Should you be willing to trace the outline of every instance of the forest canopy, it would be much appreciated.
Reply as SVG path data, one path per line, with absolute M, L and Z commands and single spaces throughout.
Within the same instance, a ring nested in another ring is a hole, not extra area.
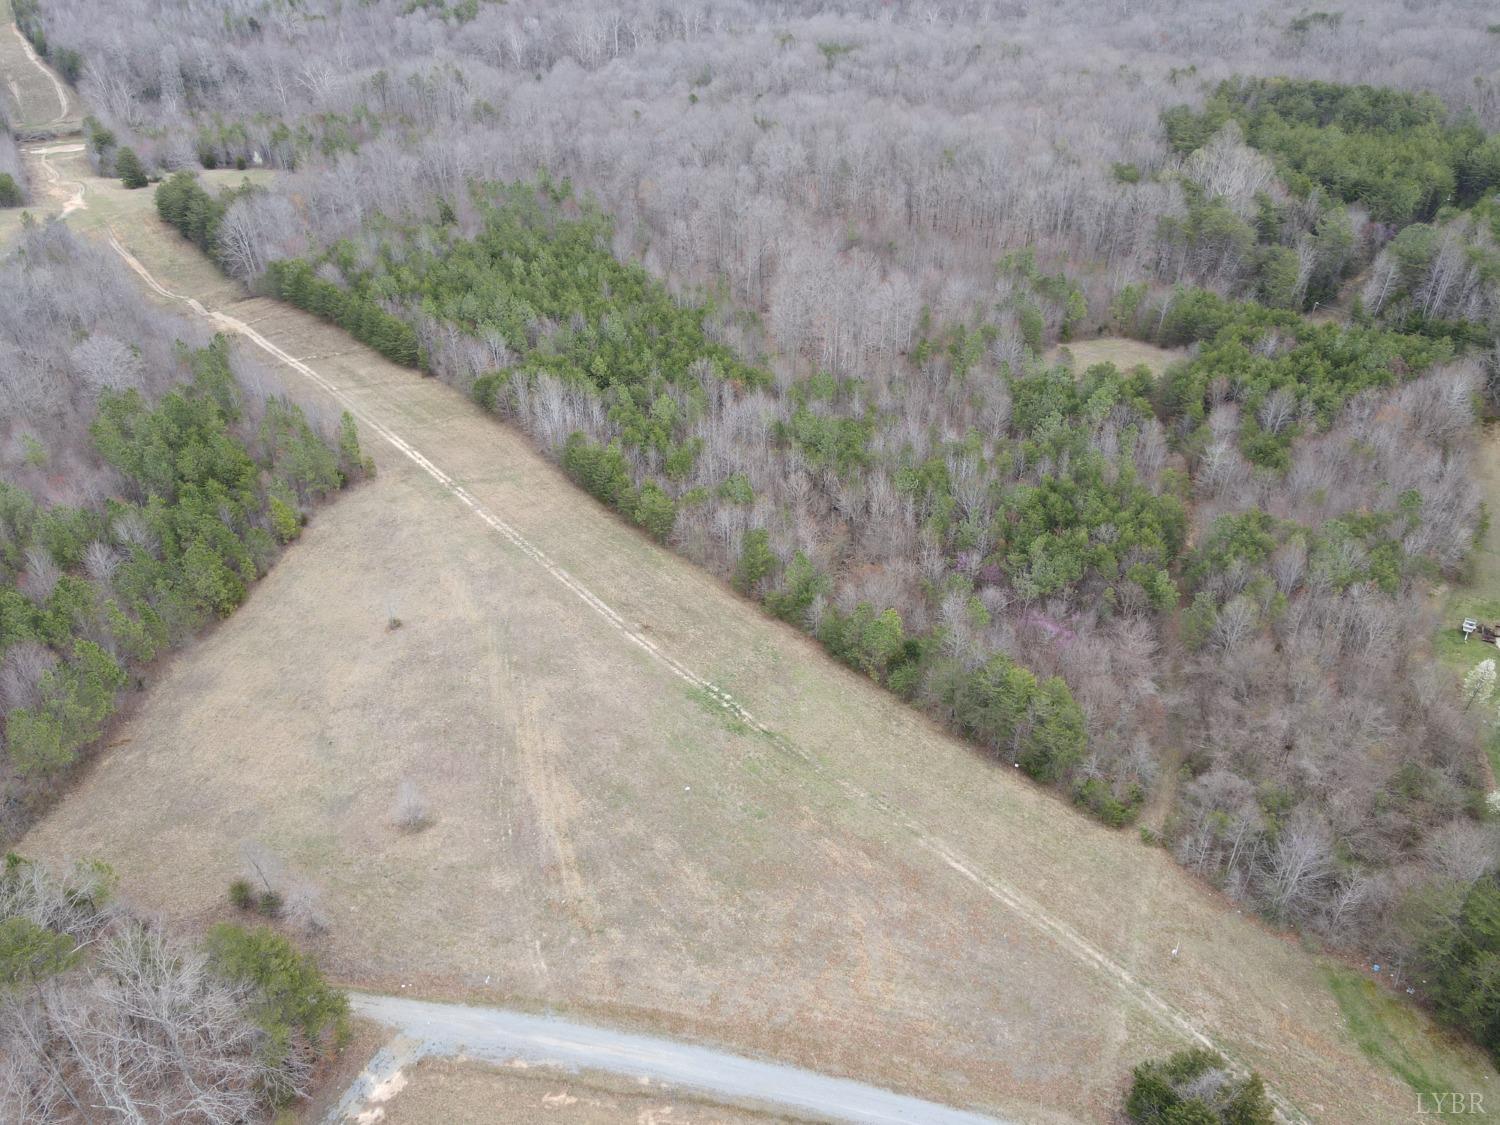
M 1163 122 L 1174 150 L 1186 156 L 1200 148 L 1231 118 L 1242 126 L 1248 145 L 1271 156 L 1286 186 L 1303 195 L 1318 187 L 1338 201 L 1364 204 L 1376 220 L 1399 226 L 1432 218 L 1444 205 L 1470 206 L 1500 186 L 1500 135 L 1489 135 L 1473 118 L 1456 120 L 1447 106 L 1434 95 L 1383 87 L 1279 78 L 1233 78 L 1222 82 L 1201 111 L 1178 105 L 1163 113 Z

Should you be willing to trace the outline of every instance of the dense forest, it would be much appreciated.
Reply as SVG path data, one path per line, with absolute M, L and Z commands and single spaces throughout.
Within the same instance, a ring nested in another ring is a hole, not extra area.
M 14 839 L 102 731 L 121 698 L 159 655 L 238 605 L 318 502 L 366 470 L 352 421 L 314 426 L 268 375 L 232 353 L 224 337 L 205 340 L 195 327 L 148 306 L 107 250 L 90 247 L 58 225 L 29 228 L 0 268 L 0 365 L 7 373 L 0 397 L 0 708 L 6 753 L 0 772 L 0 838 Z
M 1500 403 L 1499 90 L 1483 11 L 1463 1 L 1312 14 L 1285 4 L 1060 3 L 618 5 L 607 12 L 529 2 L 239 5 L 128 0 L 101 22 L 97 0 L 27 0 L 28 34 L 78 80 L 94 111 L 90 154 L 104 173 L 160 176 L 158 211 L 238 278 L 339 324 L 392 359 L 426 368 L 521 427 L 587 491 L 822 642 L 829 651 L 1112 824 L 1131 823 L 1153 791 L 1173 798 L 1164 840 L 1182 862 L 1276 920 L 1428 969 L 1436 1006 L 1491 1044 L 1500 994 L 1458 1002 L 1500 940 L 1488 910 L 1498 854 L 1482 745 L 1491 721 L 1430 658 L 1432 583 L 1461 578 L 1486 516 L 1472 468 L 1480 411 Z M 1057 347 L 1106 332 L 1179 350 L 1164 373 L 1072 364 Z M 193 168 L 279 167 L 273 186 L 207 193 Z

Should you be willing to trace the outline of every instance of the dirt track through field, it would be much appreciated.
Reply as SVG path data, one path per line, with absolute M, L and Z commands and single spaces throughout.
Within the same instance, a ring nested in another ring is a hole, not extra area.
M 8 30 L 14 36 L 24 54 L 48 79 L 57 99 L 59 108 L 56 116 L 45 124 L 51 126 L 61 125 L 69 115 L 70 104 L 67 92 L 60 80 L 48 69 L 43 67 L 33 48 L 13 23 Z
M 480 503 L 468 490 L 349 395 L 244 322 L 226 314 L 206 309 L 195 297 L 170 292 L 156 280 L 136 257 L 130 254 L 111 231 L 108 243 L 157 294 L 185 303 L 196 314 L 209 318 L 219 330 L 237 333 L 329 394 L 371 431 L 407 457 L 473 513 L 592 609 L 610 629 L 666 666 L 675 676 L 711 697 L 715 703 L 782 749 L 822 772 L 816 759 L 759 721 L 730 694 L 699 675 L 626 622 L 624 618 L 511 526 Z M 845 778 L 830 779 L 851 796 L 878 808 L 958 874 L 1073 951 L 1080 961 L 1107 977 L 1150 1013 L 1202 1046 L 1234 1052 L 1217 1043 L 1189 1017 L 1139 982 L 1134 975 L 1067 925 L 1005 883 L 979 873 L 971 861 L 911 817 Z M 1282 1098 L 1279 1107 L 1289 1119 L 1304 1120 L 1301 1114 Z

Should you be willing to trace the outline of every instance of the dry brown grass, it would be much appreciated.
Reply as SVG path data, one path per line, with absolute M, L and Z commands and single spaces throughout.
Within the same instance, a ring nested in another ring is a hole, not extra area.
M 403 1072 L 401 1089 L 383 1105 L 382 1125 L 532 1125 L 540 1120 L 561 1125 L 645 1125 L 769 1125 L 794 1119 L 711 1105 L 669 1090 L 656 1089 L 606 1075 L 558 1075 L 520 1068 L 498 1068 L 481 1064 L 428 1059 Z
M 80 226 L 107 220 L 162 282 L 252 323 L 440 465 L 664 650 L 733 694 L 787 741 L 771 740 L 736 722 L 630 641 L 387 444 L 371 442 L 381 475 L 323 511 L 233 618 L 164 669 L 114 748 L 22 846 L 31 855 L 109 857 L 136 901 L 191 924 L 215 916 L 245 840 L 259 841 L 321 887 L 332 924 L 322 956 L 339 977 L 373 989 L 551 1008 L 693 1038 L 1028 1121 L 1103 1121 L 1113 1112 L 1133 1064 L 1184 1043 L 1141 999 L 1143 988 L 1183 1012 L 1317 1119 L 1389 1123 L 1412 1111 L 1410 1092 L 1358 1052 L 1314 958 L 1238 912 L 1132 836 L 1105 829 L 962 745 L 712 579 L 627 528 L 577 490 L 524 442 L 445 387 L 384 362 L 337 331 L 276 302 L 247 300 L 149 212 L 149 196 L 92 184 Z M 388 814 L 402 779 L 416 780 L 435 814 L 427 831 L 401 834 Z M 1038 907 L 1050 925 L 996 897 L 996 886 Z M 969 878 L 923 841 L 964 858 Z

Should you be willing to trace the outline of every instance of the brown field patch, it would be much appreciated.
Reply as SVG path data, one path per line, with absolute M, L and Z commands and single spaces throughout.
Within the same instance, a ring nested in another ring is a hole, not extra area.
M 1140 341 L 1123 337 L 1101 337 L 1096 339 L 1080 340 L 1060 345 L 1049 352 L 1046 358 L 1051 362 L 1071 362 L 1074 369 L 1079 372 L 1099 363 L 1112 363 L 1122 371 L 1128 371 L 1137 366 L 1145 366 L 1155 375 L 1161 374 L 1169 364 L 1186 357 L 1181 349 L 1165 349 Z
M 712 1105 L 672 1091 L 647 1088 L 607 1075 L 554 1075 L 535 1070 L 426 1059 L 404 1072 L 405 1085 L 383 1105 L 382 1125 L 429 1125 L 435 1121 L 451 1125 L 529 1125 L 542 1121 L 563 1125 L 765 1125 L 795 1119 Z

